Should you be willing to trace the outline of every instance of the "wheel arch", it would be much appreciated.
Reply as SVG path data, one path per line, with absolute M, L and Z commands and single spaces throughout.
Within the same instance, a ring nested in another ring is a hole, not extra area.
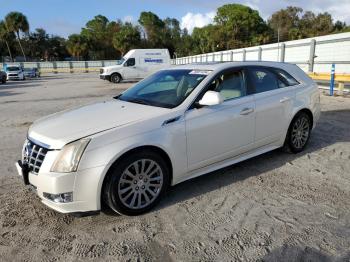
M 308 108 L 301 108 L 303 109 L 299 109 L 294 115 L 289 124 L 288 128 L 289 128 L 294 119 L 301 113 L 303 112 L 307 114 L 310 118 L 311 122 L 311 127 L 313 127 L 314 123 L 314 117 L 312 111 Z
M 111 73 L 110 77 L 112 78 L 113 75 L 119 75 L 120 79 L 123 80 L 123 77 L 120 72 L 115 72 Z
M 137 152 L 145 151 L 146 150 L 154 152 L 160 155 L 164 160 L 166 162 L 169 169 L 170 176 L 169 183 L 171 186 L 173 179 L 173 165 L 170 157 L 168 153 L 163 149 L 157 146 L 153 145 L 141 145 L 143 146 L 138 146 L 134 148 L 130 149 L 119 156 L 114 160 L 112 164 L 108 167 L 102 180 L 102 184 L 100 188 L 100 194 L 99 192 L 100 200 L 100 204 L 102 207 L 103 201 L 103 192 L 105 184 L 106 181 L 108 176 L 115 165 L 116 165 L 124 159 L 128 157 L 128 156 Z
M 311 127 L 313 127 L 314 121 L 314 117 L 312 111 L 308 108 L 303 108 L 296 110 L 296 111 L 293 116 L 290 120 L 286 130 L 285 135 L 283 139 L 282 141 L 281 139 L 281 143 L 285 144 L 286 139 L 290 130 L 291 125 L 294 120 L 299 114 L 303 112 L 307 114 L 310 118 L 311 122 Z

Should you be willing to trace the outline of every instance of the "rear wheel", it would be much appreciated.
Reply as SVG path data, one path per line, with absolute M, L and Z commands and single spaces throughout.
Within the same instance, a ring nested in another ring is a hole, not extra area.
M 311 120 L 308 114 L 301 112 L 295 116 L 289 128 L 285 143 L 285 148 L 294 153 L 298 153 L 304 150 L 309 140 L 312 127 L 311 124 Z
M 119 83 L 121 80 L 121 76 L 119 74 L 115 73 L 116 74 L 112 74 L 111 77 L 111 82 L 115 83 Z
M 105 182 L 103 196 L 104 200 L 111 209 L 119 214 L 130 215 L 138 215 L 146 212 L 153 208 L 160 200 L 169 184 L 169 170 L 165 161 L 156 153 L 149 151 L 134 153 L 118 162 L 108 175 Z

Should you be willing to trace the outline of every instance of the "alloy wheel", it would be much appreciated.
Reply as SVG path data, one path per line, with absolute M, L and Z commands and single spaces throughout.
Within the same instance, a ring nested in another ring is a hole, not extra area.
M 120 200 L 122 204 L 129 208 L 134 209 L 140 209 L 148 206 L 157 198 L 161 191 L 163 184 L 163 173 L 161 168 L 158 163 L 150 159 L 139 159 L 131 164 L 124 170 L 120 179 L 118 183 L 118 193 Z
M 310 125 L 309 120 L 305 117 L 299 117 L 295 122 L 292 128 L 291 136 L 291 140 L 295 148 L 299 149 L 303 147 L 306 143 L 308 139 L 310 130 Z

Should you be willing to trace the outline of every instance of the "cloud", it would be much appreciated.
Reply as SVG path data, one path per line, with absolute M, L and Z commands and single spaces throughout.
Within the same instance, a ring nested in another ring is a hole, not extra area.
M 134 17 L 131 15 L 126 15 L 128 16 L 124 16 L 124 18 L 122 20 L 123 22 L 134 23 Z
M 196 14 L 189 12 L 184 16 L 181 19 L 181 27 L 182 29 L 186 28 L 189 32 L 189 33 L 193 33 L 192 32 L 195 27 L 199 27 L 200 28 L 212 23 L 216 13 L 215 11 L 211 11 L 213 12 L 203 13 L 205 14 L 200 13 L 196 13 Z
M 334 20 L 334 21 L 339 20 L 347 22 L 349 25 L 350 21 L 350 12 L 347 10 L 350 10 L 350 0 L 340 0 L 336 1 L 324 0 L 308 0 L 310 1 L 298 0 L 276 1 L 275 0 L 274 5 L 266 4 L 266 2 L 261 0 L 246 0 L 240 2 L 251 7 L 259 11 L 260 15 L 265 19 L 270 18 L 273 13 L 279 10 L 288 6 L 295 6 L 302 7 L 304 11 L 312 11 L 317 14 L 320 13 L 327 12 L 331 14 Z

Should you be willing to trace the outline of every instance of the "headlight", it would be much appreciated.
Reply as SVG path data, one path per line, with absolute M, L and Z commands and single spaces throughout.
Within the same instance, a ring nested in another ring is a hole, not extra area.
M 82 139 L 66 145 L 61 149 L 61 151 L 56 158 L 51 168 L 51 172 L 66 173 L 70 172 L 74 172 L 77 170 L 80 160 L 85 149 L 90 141 L 90 139 Z

